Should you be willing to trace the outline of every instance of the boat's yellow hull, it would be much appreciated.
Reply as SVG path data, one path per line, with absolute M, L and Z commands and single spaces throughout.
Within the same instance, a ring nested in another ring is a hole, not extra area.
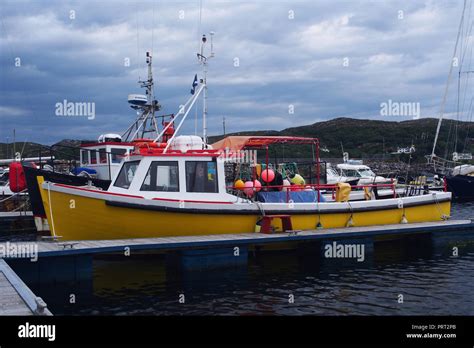
M 40 183 L 40 191 L 50 227 L 53 235 L 62 236 L 61 240 L 89 240 L 143 238 L 156 237 L 246 233 L 255 231 L 258 215 L 253 215 L 213 213 L 196 213 L 156 211 L 106 205 L 104 200 L 44 189 Z M 400 223 L 404 213 L 408 223 L 434 221 L 441 221 L 443 215 L 450 216 L 450 201 L 408 207 L 401 209 L 376 210 L 352 213 L 352 226 L 360 226 L 394 224 Z M 319 221 L 323 228 L 346 227 L 351 217 L 350 212 L 325 213 L 320 215 L 312 213 L 304 214 L 292 214 L 290 209 L 288 213 L 291 217 L 293 229 L 302 230 L 315 229 Z M 279 219 L 274 219 L 273 224 L 277 229 L 281 229 L 281 223 Z

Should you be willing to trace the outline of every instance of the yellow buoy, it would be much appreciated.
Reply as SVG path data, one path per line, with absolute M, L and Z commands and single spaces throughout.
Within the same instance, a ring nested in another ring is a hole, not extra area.
M 296 174 L 292 177 L 290 177 L 290 182 L 294 184 L 295 185 L 305 185 L 305 180 L 301 175 L 297 174 Z
M 239 179 L 235 181 L 234 186 L 235 188 L 239 190 L 243 190 L 243 189 L 245 185 L 245 183 L 240 179 Z

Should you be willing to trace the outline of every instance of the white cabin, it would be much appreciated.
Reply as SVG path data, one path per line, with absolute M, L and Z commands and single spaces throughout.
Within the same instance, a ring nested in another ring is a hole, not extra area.
M 390 183 L 391 180 L 381 176 L 377 176 L 369 167 L 365 165 L 355 164 L 350 164 L 344 163 L 342 164 L 338 164 L 337 167 L 341 174 L 342 175 L 348 177 L 352 177 L 359 178 L 358 186 L 359 185 L 375 184 Z
M 115 175 L 120 166 L 121 161 L 134 149 L 134 144 L 122 142 L 98 142 L 100 143 L 85 144 L 81 145 L 80 156 L 80 166 L 89 168 L 95 170 L 97 173 L 97 178 L 105 180 L 111 180 Z
M 224 203 L 246 201 L 231 194 L 227 193 L 226 187 L 224 166 L 222 161 L 218 160 L 219 154 L 211 152 L 207 153 L 202 150 L 198 153 L 190 153 L 182 154 L 175 151 L 169 154 L 151 155 L 133 155 L 124 161 L 109 187 L 108 192 L 119 194 L 140 196 L 147 199 L 170 201 L 191 202 L 207 202 L 211 203 L 218 202 Z

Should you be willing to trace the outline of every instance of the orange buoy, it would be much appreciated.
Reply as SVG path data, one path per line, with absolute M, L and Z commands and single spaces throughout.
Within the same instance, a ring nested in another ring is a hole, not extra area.
M 245 186 L 245 183 L 240 179 L 239 179 L 235 181 L 234 186 L 235 188 L 239 190 L 243 190 Z

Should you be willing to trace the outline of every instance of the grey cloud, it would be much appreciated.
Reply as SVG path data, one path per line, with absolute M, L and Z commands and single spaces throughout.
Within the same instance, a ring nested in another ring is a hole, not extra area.
M 221 119 L 225 114 L 229 130 L 265 129 L 301 125 L 338 116 L 377 118 L 380 103 L 389 99 L 421 102 L 424 116 L 434 116 L 440 102 L 452 53 L 461 7 L 458 2 L 419 0 L 401 3 L 397 1 L 307 1 L 294 2 L 204 1 L 201 32 L 215 31 L 216 57 L 210 62 L 209 89 L 210 133 L 218 133 L 222 130 Z M 195 58 L 198 42 L 198 1 L 135 1 L 53 1 L 47 3 L 33 0 L 20 2 L 4 1 L 1 6 L 0 75 L 0 121 L 0 143 L 17 127 L 32 140 L 51 143 L 65 137 L 96 138 L 100 132 L 119 131 L 127 126 L 135 115 L 126 102 L 127 94 L 138 92 L 137 78 L 145 76 L 144 52 L 153 48 L 157 97 L 164 106 L 163 112 L 174 112 L 188 97 L 193 76 L 200 71 Z M 95 121 L 59 119 L 54 114 L 54 103 L 64 100 L 97 102 L 98 115 Z M 296 114 L 290 119 L 287 112 L 289 103 L 295 105 Z M 19 69 L 13 65 L 15 57 L 21 57 L 22 65 Z M 191 119 L 183 130 L 194 131 L 194 123 Z M 450 94 L 448 113 L 453 111 L 454 99 Z M 130 58 L 131 67 L 124 67 L 124 58 Z M 343 58 L 349 58 L 349 67 L 343 66 Z M 72 21 L 69 16 L 72 9 L 77 17 Z M 240 66 L 234 67 L 234 58 L 239 58 Z M 294 11 L 294 19 L 288 19 L 289 11 Z M 184 11 L 184 19 L 179 18 L 180 11 Z M 398 18 L 399 11 L 403 11 L 403 19 Z

